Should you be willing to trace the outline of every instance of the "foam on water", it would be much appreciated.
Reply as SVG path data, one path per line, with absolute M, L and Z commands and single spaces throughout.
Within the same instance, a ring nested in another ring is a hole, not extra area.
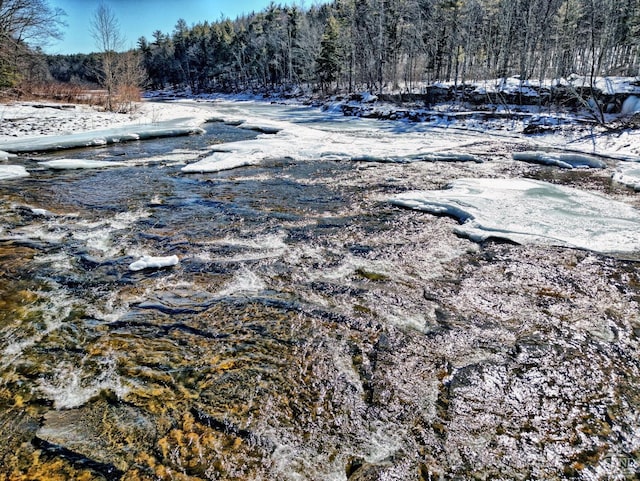
M 122 244 L 121 239 L 116 241 L 114 238 L 118 231 L 125 231 L 131 229 L 136 222 L 151 216 L 151 212 L 140 209 L 138 210 L 119 213 L 111 218 L 95 221 L 82 220 L 75 225 L 67 226 L 71 229 L 73 238 L 83 242 L 88 248 L 105 256 L 110 257 L 120 255 L 123 251 L 124 246 Z
M 70 409 L 82 406 L 104 391 L 109 391 L 116 395 L 118 399 L 124 398 L 131 390 L 123 384 L 121 378 L 117 372 L 115 359 L 108 358 L 100 361 L 98 373 L 84 373 L 81 366 L 73 365 L 69 363 L 62 363 L 54 369 L 51 379 L 39 379 L 39 389 L 53 404 L 56 409 Z
M 259 293 L 267 288 L 266 283 L 254 272 L 243 266 L 240 271 L 227 286 L 217 293 L 218 296 L 223 297 L 233 295 L 254 295 Z
M 16 338 L 6 340 L 8 341 L 2 352 L 2 360 L 0 365 L 4 368 L 12 364 L 16 359 L 20 357 L 25 350 L 34 345 L 51 333 L 60 328 L 69 316 L 76 305 L 76 301 L 69 296 L 65 290 L 54 285 L 49 292 L 36 292 L 37 296 L 42 299 L 46 299 L 46 301 L 39 302 L 28 309 L 38 314 L 44 328 L 38 330 L 36 334 L 21 338 L 21 332 L 16 331 Z
M 41 255 L 34 257 L 34 262 L 41 264 L 45 264 L 59 271 L 71 271 L 73 268 L 71 261 L 72 261 L 73 257 L 68 254 L 64 252 L 53 254 Z
M 241 262 L 281 257 L 289 250 L 285 240 L 287 234 L 284 230 L 277 233 L 257 236 L 252 238 L 243 238 L 227 237 L 217 240 L 210 241 L 210 244 L 215 245 L 227 246 L 236 248 L 245 249 L 249 251 L 224 259 L 228 261 Z M 212 260 L 211 254 L 205 251 L 198 254 L 199 258 L 205 260 Z

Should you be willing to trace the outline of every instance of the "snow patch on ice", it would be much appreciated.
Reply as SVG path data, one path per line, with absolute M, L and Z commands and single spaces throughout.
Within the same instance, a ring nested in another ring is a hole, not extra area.
M 39 208 L 30 208 L 30 209 L 32 213 L 33 214 L 37 216 L 46 217 L 53 215 L 53 214 L 45 209 Z
M 210 173 L 228 170 L 254 165 L 258 165 L 265 157 L 265 153 L 261 152 L 243 152 L 239 151 L 221 152 L 217 152 L 209 156 L 194 163 L 187 165 L 180 170 L 186 173 Z
M 454 181 L 446 190 L 405 192 L 389 199 L 392 204 L 441 215 L 445 214 L 458 218 L 462 223 L 455 232 L 476 241 L 482 241 L 492 237 L 505 239 L 524 244 L 554 245 L 584 249 L 604 253 L 627 253 L 640 251 L 640 211 L 629 205 L 595 194 L 571 188 L 539 181 L 523 179 L 461 179 Z
M 15 156 L 17 155 L 11 153 L 0 150 L 0 161 L 7 161 L 11 158 L 17 157 Z
M 255 139 L 230 143 L 216 148 L 216 152 L 205 158 L 181 168 L 183 173 L 194 173 L 217 172 L 245 166 L 258 165 L 268 159 L 290 159 L 296 161 L 310 161 L 319 159 L 339 161 L 409 162 L 424 161 L 435 162 L 440 161 L 481 162 L 480 158 L 471 154 L 451 150 L 454 145 L 449 136 L 435 135 L 431 132 L 403 128 L 402 124 L 397 124 L 397 128 L 388 132 L 375 128 L 368 128 L 364 125 L 340 125 L 340 130 L 327 130 L 322 125 L 322 113 L 297 112 L 297 118 L 300 123 L 265 118 L 259 106 L 247 105 L 242 113 L 243 119 L 239 120 L 238 106 L 221 105 L 215 104 L 221 119 L 227 122 L 238 121 L 245 125 L 258 125 L 271 128 L 278 133 L 268 135 L 262 134 Z M 350 130 L 356 127 L 360 130 Z

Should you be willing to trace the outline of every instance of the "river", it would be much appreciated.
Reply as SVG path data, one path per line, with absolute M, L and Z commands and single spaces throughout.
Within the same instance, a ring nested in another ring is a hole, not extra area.
M 408 190 L 441 188 L 454 179 L 472 177 L 515 177 L 542 180 L 596 192 L 638 206 L 637 193 L 612 183 L 606 170 L 566 171 L 514 161 L 509 153 L 528 144 L 521 138 L 341 117 L 306 107 L 223 103 L 210 107 L 213 116 L 237 115 L 301 126 L 329 138 L 346 138 L 373 146 L 385 142 L 437 144 L 446 141 L 484 162 L 376 162 L 347 160 L 335 154 L 268 156 L 256 164 L 221 172 L 183 173 L 183 155 L 204 157 L 213 148 L 275 137 L 222 122 L 207 123 L 205 135 L 130 143 L 59 153 L 21 155 L 17 161 L 31 169 L 31 176 L 0 185 L 0 432 L 0 479 L 245 480 L 634 479 L 640 466 L 640 277 L 635 255 L 617 256 L 557 246 L 522 245 L 501 241 L 474 242 L 453 233 L 458 220 L 393 206 L 387 199 Z M 67 157 L 125 162 L 111 169 L 49 170 L 35 162 Z M 143 255 L 178 256 L 179 265 L 133 272 L 128 266 Z

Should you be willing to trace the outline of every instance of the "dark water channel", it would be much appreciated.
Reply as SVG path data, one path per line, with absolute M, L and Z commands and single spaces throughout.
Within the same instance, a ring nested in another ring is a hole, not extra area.
M 542 176 L 543 168 L 515 164 L 490 144 L 479 146 L 487 164 L 371 164 L 329 161 L 301 162 L 284 158 L 221 173 L 184 175 L 172 154 L 205 150 L 210 144 L 254 138 L 256 133 L 213 122 L 206 136 L 135 143 L 58 154 L 62 157 L 132 160 L 132 166 L 100 170 L 63 171 L 35 170 L 30 177 L 0 185 L 0 479 L 206 480 L 636 479 L 640 454 L 640 367 L 638 294 L 640 282 L 636 264 L 583 251 L 492 243 L 479 245 L 453 235 L 454 220 L 396 208 L 381 199 L 408 188 L 433 187 L 481 168 L 496 174 Z M 127 266 L 142 255 L 179 256 L 179 266 L 132 272 Z M 29 167 L 41 156 L 20 158 Z M 151 157 L 161 160 L 140 164 L 134 160 Z

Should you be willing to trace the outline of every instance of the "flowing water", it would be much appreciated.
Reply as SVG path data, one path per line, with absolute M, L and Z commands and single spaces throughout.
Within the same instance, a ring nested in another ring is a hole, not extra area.
M 125 160 L 130 166 L 102 170 L 63 171 L 33 170 L 31 177 L 3 183 L 0 189 L 0 479 L 206 480 L 635 479 L 640 462 L 640 315 L 638 308 L 640 277 L 635 262 L 578 250 L 491 242 L 479 245 L 452 233 L 457 221 L 391 206 L 385 199 L 408 189 L 440 187 L 454 178 L 474 176 L 525 176 L 588 188 L 637 204 L 636 194 L 612 185 L 603 172 L 566 173 L 511 161 L 506 139 L 460 135 L 466 151 L 482 156 L 484 163 L 365 163 L 340 160 L 272 158 L 256 166 L 212 174 L 182 174 L 183 156 L 205 156 L 211 145 L 254 138 L 258 133 L 212 122 L 204 136 L 133 143 L 63 153 L 61 157 Z M 229 104 L 226 111 L 252 109 L 252 115 L 291 120 L 327 132 L 346 132 L 375 141 L 376 132 L 392 132 L 395 124 L 334 118 L 303 108 Z M 143 255 L 179 256 L 178 266 L 133 272 L 128 266 Z M 30 168 L 51 155 L 19 158 Z

